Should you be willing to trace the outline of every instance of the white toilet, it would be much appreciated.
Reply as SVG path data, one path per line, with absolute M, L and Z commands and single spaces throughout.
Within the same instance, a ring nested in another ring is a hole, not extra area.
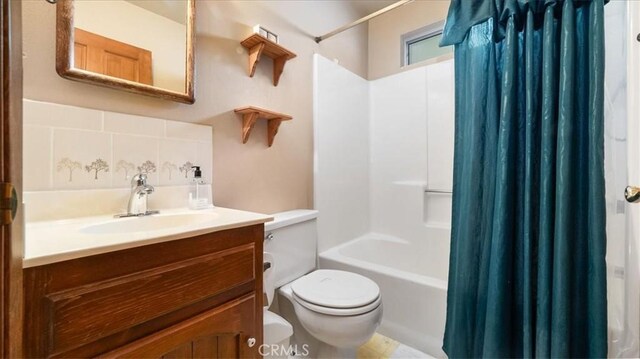
M 370 339 L 380 324 L 382 317 L 382 301 L 379 288 L 375 282 L 359 274 L 336 270 L 316 270 L 316 258 L 317 234 L 316 223 L 317 211 L 307 210 L 295 210 L 274 215 L 275 221 L 265 224 L 265 255 L 274 260 L 274 270 L 269 279 L 274 287 L 280 287 L 278 300 L 282 309 L 285 300 L 293 306 L 295 318 L 288 318 L 284 310 L 280 313 L 293 325 L 294 337 L 300 338 L 313 337 L 318 343 L 317 347 L 308 348 L 303 345 L 316 346 L 309 340 L 294 340 L 296 349 L 312 353 L 315 358 L 354 358 L 358 347 Z M 265 325 L 265 338 L 269 335 Z M 306 331 L 302 336 L 298 331 Z

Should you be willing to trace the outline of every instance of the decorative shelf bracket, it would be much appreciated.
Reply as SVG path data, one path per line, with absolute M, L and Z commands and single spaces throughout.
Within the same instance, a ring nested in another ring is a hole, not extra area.
M 247 143 L 248 140 L 251 132 L 258 118 L 258 113 L 256 112 L 253 112 L 249 113 L 243 114 L 243 121 L 242 140 L 243 144 Z
M 265 44 L 263 43 L 259 43 L 249 49 L 249 57 L 250 77 L 253 77 L 255 73 L 256 69 L 258 63 L 265 46 Z
M 253 34 L 241 42 L 241 45 L 247 49 L 249 53 L 248 68 L 249 76 L 253 78 L 258 63 L 262 55 L 264 55 L 273 59 L 273 83 L 276 87 L 283 72 L 286 61 L 295 58 L 296 54 L 269 40 L 258 34 Z
M 267 127 L 268 133 L 268 146 L 271 147 L 273 143 L 275 137 L 278 131 L 280 125 L 282 121 L 281 119 L 270 119 L 272 120 L 268 120 L 268 129 Z
M 292 117 L 288 115 L 271 111 L 256 107 L 250 106 L 236 109 L 233 112 L 242 116 L 242 142 L 244 145 L 248 141 L 250 134 L 258 119 L 263 119 L 268 121 L 267 126 L 267 137 L 268 147 L 272 146 L 280 125 L 282 121 L 292 120 Z
M 283 56 L 273 59 L 273 80 L 274 86 L 278 86 L 279 80 L 284 70 L 284 68 L 285 64 L 288 59 L 288 57 L 286 56 Z

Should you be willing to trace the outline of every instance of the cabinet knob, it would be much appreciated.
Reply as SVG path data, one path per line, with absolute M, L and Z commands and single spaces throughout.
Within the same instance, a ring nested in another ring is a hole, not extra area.
M 256 343 L 256 339 L 252 337 L 247 339 L 247 344 L 249 348 L 253 347 Z
M 265 241 L 272 241 L 274 237 L 275 236 L 271 233 L 268 233 L 266 237 L 265 236 Z

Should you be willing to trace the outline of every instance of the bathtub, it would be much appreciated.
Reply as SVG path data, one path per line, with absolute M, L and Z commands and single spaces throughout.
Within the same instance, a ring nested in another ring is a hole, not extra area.
M 435 357 L 446 357 L 441 348 L 443 339 L 446 314 L 446 301 L 450 230 L 446 228 L 428 228 L 429 236 L 423 240 L 409 241 L 391 236 L 372 233 L 362 236 L 323 252 L 319 256 L 319 264 L 320 268 L 345 270 L 361 274 L 375 281 L 380 287 L 384 308 L 383 320 L 378 332 Z

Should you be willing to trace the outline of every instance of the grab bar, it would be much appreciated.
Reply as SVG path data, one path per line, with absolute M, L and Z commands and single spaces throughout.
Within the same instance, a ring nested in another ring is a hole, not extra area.
M 425 189 L 424 192 L 427 193 L 431 193 L 448 194 L 452 194 L 452 191 L 443 190 L 435 189 Z

